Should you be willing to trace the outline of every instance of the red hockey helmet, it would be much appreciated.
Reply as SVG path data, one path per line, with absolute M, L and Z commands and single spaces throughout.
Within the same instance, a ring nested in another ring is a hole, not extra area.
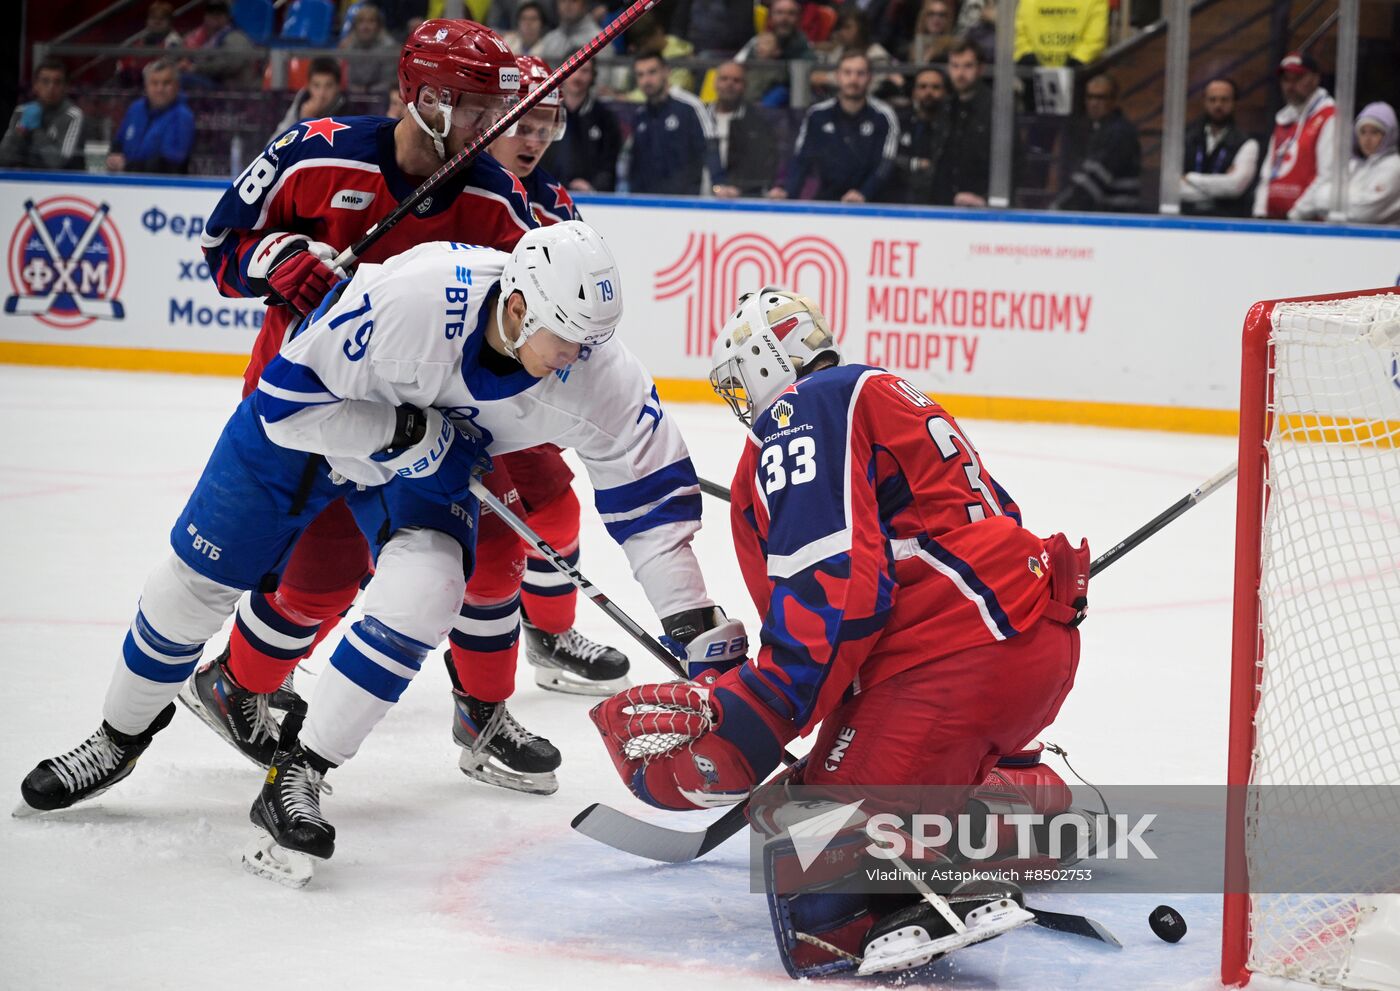
M 529 112 L 518 122 L 510 135 L 528 139 L 532 137 L 544 142 L 552 142 L 563 137 L 566 125 L 566 116 L 559 88 L 555 86 L 549 90 Z M 526 55 L 517 58 L 516 63 L 520 71 L 520 96 L 523 98 L 542 86 L 552 73 L 549 67 L 540 57 Z
M 440 143 L 454 124 L 473 135 L 487 129 L 518 97 L 520 90 L 520 72 L 512 52 L 499 36 L 487 27 L 468 20 L 434 19 L 423 22 L 408 38 L 401 53 L 399 65 L 400 94 L 409 113 Z M 423 122 L 420 111 L 440 107 L 445 111 L 440 131 Z

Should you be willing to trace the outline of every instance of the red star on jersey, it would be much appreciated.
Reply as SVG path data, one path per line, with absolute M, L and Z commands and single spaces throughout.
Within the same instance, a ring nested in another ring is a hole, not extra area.
M 351 126 L 336 121 L 329 117 L 301 122 L 306 129 L 303 140 L 307 140 L 318 136 L 324 139 L 328 144 L 333 146 L 335 133 L 341 130 L 348 130 Z
M 508 171 L 506 173 L 510 178 L 512 185 L 512 193 L 519 196 L 522 203 L 528 206 L 529 198 L 528 193 L 519 177 Z
M 576 211 L 572 197 L 561 183 L 551 183 L 546 186 L 554 195 L 555 200 L 553 209 L 562 215 L 572 216 Z

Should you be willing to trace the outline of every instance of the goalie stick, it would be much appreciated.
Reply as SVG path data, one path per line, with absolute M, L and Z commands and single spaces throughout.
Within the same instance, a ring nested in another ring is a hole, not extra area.
M 461 172 L 497 138 L 504 135 L 521 118 L 582 65 L 600 52 L 656 4 L 659 0 L 636 0 L 613 20 L 596 36 L 562 63 L 539 85 L 510 107 L 504 115 L 459 152 L 448 160 L 405 199 L 388 215 L 373 225 L 351 246 L 336 256 L 335 264 L 344 270 L 351 265 L 388 231 L 410 213 L 440 185 Z
M 597 841 L 622 851 L 661 862 L 680 863 L 699 858 L 722 844 L 745 827 L 747 799 L 729 810 L 703 830 L 693 831 L 671 829 L 638 819 L 600 803 L 595 803 L 578 814 L 572 822 L 572 828 Z M 1096 575 L 1218 489 L 1237 474 L 1237 464 L 1230 464 L 1092 562 L 1089 575 Z M 721 485 L 701 479 L 702 490 L 727 500 L 730 492 Z

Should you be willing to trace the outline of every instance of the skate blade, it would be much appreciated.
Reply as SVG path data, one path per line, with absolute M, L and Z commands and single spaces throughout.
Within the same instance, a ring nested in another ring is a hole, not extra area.
M 266 771 L 270 765 L 262 763 L 251 756 L 238 746 L 226 732 L 221 722 L 210 713 L 200 700 L 191 680 L 186 680 L 176 698 L 218 737 L 240 755 L 256 766 Z
M 1010 899 L 1004 899 L 968 913 L 968 931 L 948 935 L 935 940 L 928 940 L 917 935 L 923 931 L 920 927 L 912 926 L 884 935 L 871 943 L 856 973 L 861 976 L 918 968 L 951 951 L 990 939 L 1034 921 L 1034 916 Z
M 507 770 L 485 757 L 463 750 L 459 760 L 459 767 L 465 776 L 490 785 L 529 794 L 550 795 L 558 792 L 558 783 L 554 772 L 525 773 Z
M 12 818 L 21 819 L 33 817 L 42 814 L 45 810 L 38 809 L 31 806 L 22 800 L 13 810 L 11 814 Z
M 535 664 L 535 682 L 542 689 L 559 693 L 598 697 L 609 697 L 631 687 L 631 682 L 625 675 L 617 678 L 604 680 L 593 680 L 585 679 L 563 669 Z
M 242 862 L 245 870 L 254 875 L 294 889 L 304 888 L 312 879 L 314 872 L 313 859 L 305 854 L 282 847 L 269 835 L 264 835 L 249 844 L 243 851 Z

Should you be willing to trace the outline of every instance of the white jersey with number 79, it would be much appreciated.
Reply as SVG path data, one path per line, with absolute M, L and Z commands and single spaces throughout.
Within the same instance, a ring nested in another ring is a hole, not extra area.
M 506 252 L 451 242 L 423 244 L 382 264 L 365 264 L 303 323 L 263 372 L 254 401 L 267 436 L 281 446 L 325 455 L 331 468 L 358 485 L 380 485 L 393 478 L 391 471 L 369 457 L 391 443 L 397 406 L 435 407 L 465 431 L 485 437 L 490 453 L 506 453 L 548 443 L 575 449 L 595 488 L 595 504 L 610 534 L 621 544 L 659 616 L 709 602 L 689 543 L 701 520 L 698 481 L 682 437 L 661 405 L 649 373 L 618 338 L 588 350 L 570 367 L 538 380 L 514 360 L 492 351 L 486 339 L 487 322 L 495 308 Z M 620 286 L 594 286 L 599 293 L 618 293 Z

